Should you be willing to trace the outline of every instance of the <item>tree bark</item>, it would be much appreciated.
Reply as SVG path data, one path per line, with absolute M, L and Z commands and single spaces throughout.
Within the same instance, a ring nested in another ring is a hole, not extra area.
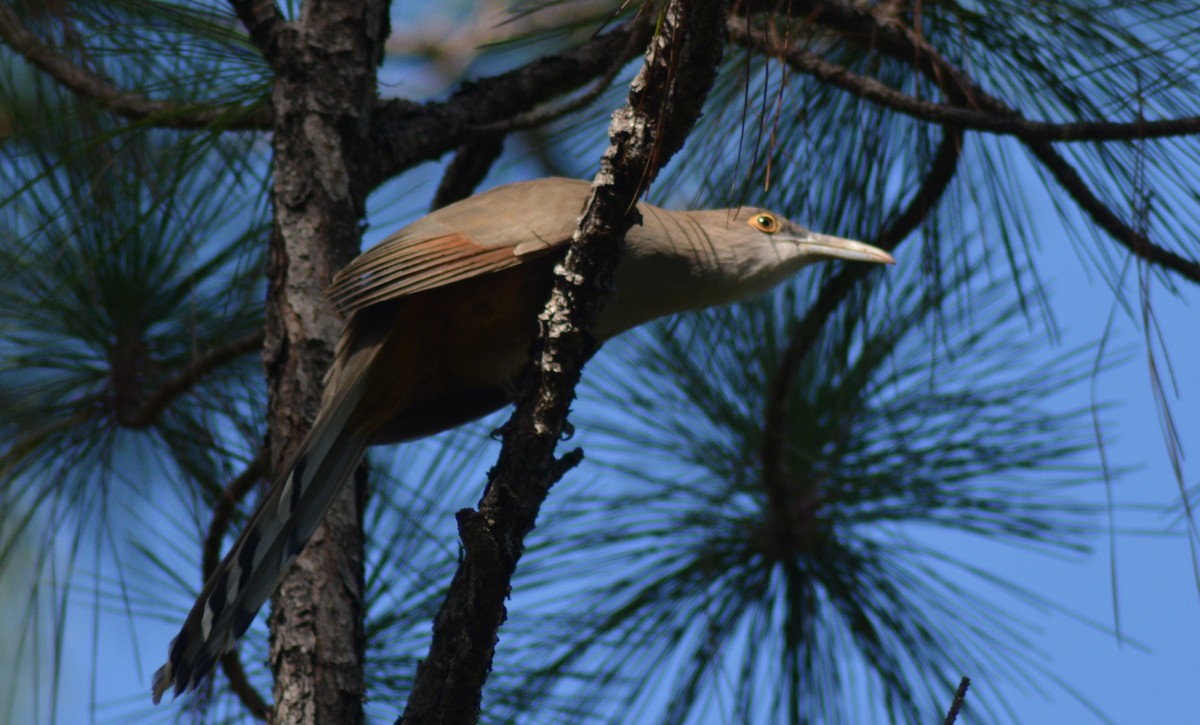
M 388 27 L 386 1 L 306 3 L 296 21 L 258 24 L 250 29 L 276 73 L 273 90 L 274 218 L 268 263 L 267 331 L 264 354 L 269 386 L 268 439 L 272 467 L 277 473 L 297 446 L 319 406 L 323 377 L 342 323 L 322 296 L 331 276 L 359 251 L 367 190 L 354 170 L 367 153 L 370 118 L 376 98 L 376 73 Z M 289 723 L 354 723 L 363 721 L 363 547 L 362 514 L 366 496 L 366 475 L 361 469 L 353 486 L 347 486 L 272 599 L 270 662 L 275 675 L 275 721 Z M 238 6 L 239 16 L 253 21 L 258 5 Z
M 566 416 L 585 361 L 594 349 L 590 332 L 609 289 L 625 233 L 636 220 L 635 201 L 686 139 L 713 84 L 723 48 L 724 3 L 711 0 L 672 0 L 665 9 L 639 75 L 632 82 L 626 105 L 614 112 L 609 143 L 567 257 L 557 270 L 554 290 L 539 321 L 540 331 L 522 396 L 513 415 L 501 430 L 503 446 L 477 510 L 464 508 L 457 516 L 464 554 L 436 619 L 428 656 L 420 663 L 412 691 L 398 725 L 472 723 L 479 721 L 483 690 L 493 665 L 499 629 L 507 616 L 505 604 L 525 542 L 551 486 L 583 457 L 578 449 L 555 459 L 555 448 L 567 427 Z

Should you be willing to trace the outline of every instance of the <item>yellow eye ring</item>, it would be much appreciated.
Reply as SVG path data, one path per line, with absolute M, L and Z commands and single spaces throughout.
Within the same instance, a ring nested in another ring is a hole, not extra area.
M 756 214 L 750 218 L 749 223 L 752 227 L 764 233 L 771 234 L 778 232 L 781 228 L 781 224 L 777 217 L 772 214 L 763 212 Z

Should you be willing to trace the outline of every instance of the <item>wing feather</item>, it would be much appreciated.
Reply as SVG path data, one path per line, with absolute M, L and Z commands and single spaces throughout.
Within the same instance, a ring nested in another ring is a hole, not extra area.
M 335 276 L 328 296 L 345 316 L 371 305 L 490 274 L 535 260 L 559 250 L 568 242 L 590 188 L 586 182 L 561 179 L 545 179 L 502 186 L 435 212 L 404 228 L 354 260 Z
M 368 305 L 417 293 L 463 280 L 473 276 L 491 273 L 515 266 L 523 261 L 508 247 L 488 249 L 458 235 L 447 235 L 425 240 L 396 240 L 382 244 L 354 261 L 335 277 L 329 293 L 331 299 L 346 316 Z

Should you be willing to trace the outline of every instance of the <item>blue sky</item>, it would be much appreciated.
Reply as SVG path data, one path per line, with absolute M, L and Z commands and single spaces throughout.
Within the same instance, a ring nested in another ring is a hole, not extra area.
M 1115 403 L 1103 426 L 1110 463 L 1135 468 L 1116 479 L 1113 489 L 1118 529 L 1164 531 L 1173 523 L 1174 537 L 1121 533 L 1115 536 L 1117 589 L 1122 634 L 1150 648 L 1148 653 L 1054 613 L 1041 625 L 1045 637 L 1039 640 L 1055 669 L 1116 723 L 1189 721 L 1200 711 L 1200 689 L 1194 685 L 1200 672 L 1200 601 L 1193 560 L 1179 520 L 1180 495 L 1154 405 L 1144 336 L 1128 317 L 1118 313 L 1110 346 L 1133 352 L 1126 362 L 1102 372 L 1096 380 L 1095 399 Z M 1043 234 L 1037 261 L 1046 278 L 1062 335 L 1062 347 L 1094 343 L 1102 337 L 1112 309 L 1112 294 L 1097 274 L 1090 275 L 1060 228 L 1054 210 L 1047 204 L 1033 212 Z M 1196 488 L 1196 444 L 1200 439 L 1200 318 L 1195 286 L 1185 285 L 1180 299 L 1157 286 L 1152 292 L 1153 305 L 1178 383 L 1178 395 L 1168 398 L 1185 455 L 1185 483 Z M 1099 541 L 1096 553 L 1081 565 L 1007 551 L 986 553 L 982 561 L 1078 613 L 1109 627 L 1113 626 L 1112 585 L 1108 541 Z M 1050 702 L 1032 695 L 1013 702 L 1025 722 L 1093 722 L 1096 718 L 1061 694 Z M 1090 404 L 1090 384 L 1063 392 L 1063 404 Z M 1133 512 L 1119 507 L 1155 503 L 1161 512 Z

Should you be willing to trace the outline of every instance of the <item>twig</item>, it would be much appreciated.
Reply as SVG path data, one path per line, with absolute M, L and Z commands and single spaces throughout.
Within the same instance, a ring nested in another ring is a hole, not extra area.
M 149 99 L 138 93 L 120 88 L 109 80 L 80 65 L 75 64 L 46 44 L 27 28 L 10 4 L 0 4 L 0 39 L 29 62 L 81 97 L 94 101 L 102 108 L 132 121 L 145 121 L 159 127 L 186 129 L 218 127 L 225 130 L 247 131 L 262 130 L 270 128 L 271 114 L 267 105 L 237 105 L 184 104 Z
M 861 9 L 842 0 L 794 0 L 793 10 L 810 14 L 825 26 L 870 50 L 878 50 L 910 66 L 935 82 L 953 103 L 966 107 L 982 109 L 1003 116 L 1016 117 L 1016 112 L 999 99 L 988 94 L 965 73 L 946 60 L 927 40 L 894 19 L 882 20 L 867 9 Z M 1200 283 L 1200 263 L 1182 257 L 1157 245 L 1125 223 L 1094 194 L 1071 165 L 1054 151 L 1049 141 L 1022 139 L 1093 221 L 1136 256 L 1175 272 L 1196 283 Z
M 636 56 L 636 48 L 643 47 L 649 32 L 644 23 L 628 23 L 556 56 L 541 58 L 513 71 L 465 85 L 447 101 L 418 104 L 402 100 L 390 100 L 381 103 L 373 110 L 370 141 L 371 157 L 361 160 L 367 188 L 374 188 L 397 173 L 423 161 L 433 160 L 473 138 L 479 128 L 517 116 L 529 108 L 586 84 L 589 80 L 609 71 L 613 65 Z
M 1026 145 L 1034 155 L 1051 173 L 1058 182 L 1093 219 L 1103 229 L 1136 257 L 1174 272 L 1195 283 L 1200 283 L 1200 262 L 1190 260 L 1151 242 L 1147 236 L 1121 220 L 1114 211 L 1095 195 L 1073 166 L 1057 153 L 1048 141 L 1027 141 Z
M 504 133 L 481 133 L 478 137 L 460 146 L 448 166 L 435 193 L 430 210 L 435 210 L 471 195 L 487 174 L 502 152 L 505 138 Z
M 953 725 L 964 703 L 970 681 L 968 677 L 963 676 L 957 689 L 954 698 L 944 721 L 944 725 Z
M 164 380 L 162 384 L 145 399 L 139 407 L 131 412 L 121 415 L 119 422 L 126 427 L 136 429 L 148 427 L 154 423 L 169 404 L 196 385 L 206 374 L 219 367 L 255 350 L 261 349 L 263 345 L 263 330 L 257 330 L 207 351 L 194 360 L 185 368 Z
M 576 97 L 558 105 L 521 114 L 505 120 L 482 126 L 479 130 L 485 132 L 507 132 L 541 126 L 551 121 L 569 114 L 588 105 L 597 98 L 609 87 L 638 47 L 640 41 L 644 42 L 641 32 L 634 32 L 629 35 L 628 50 L 615 56 L 609 68 L 588 90 Z M 649 27 L 649 15 L 639 14 L 630 23 Z
M 726 28 L 733 42 L 784 61 L 795 71 L 806 74 L 847 91 L 859 97 L 919 119 L 966 129 L 1020 137 L 1024 140 L 1067 141 L 1106 141 L 1160 138 L 1200 133 L 1200 115 L 1154 121 L 1136 120 L 1128 122 L 1095 121 L 1060 123 L 1027 120 L 1015 113 L 1004 114 L 923 100 L 892 88 L 873 78 L 859 75 L 812 52 L 788 45 L 768 32 L 748 29 L 744 20 L 731 18 Z

